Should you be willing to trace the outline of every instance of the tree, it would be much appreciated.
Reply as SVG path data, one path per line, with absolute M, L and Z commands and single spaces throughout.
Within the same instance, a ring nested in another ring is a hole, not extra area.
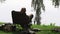
M 55 7 L 59 7 L 60 1 L 60 0 L 52 0 L 52 2 Z
M 45 12 L 45 7 L 43 3 L 43 0 L 32 0 L 32 6 L 36 12 L 35 20 L 37 23 L 37 25 L 40 25 L 41 21 L 40 23 L 41 17 L 40 18 L 41 13 L 41 7 Z M 52 2 L 55 7 L 59 7 L 59 6 L 60 2 L 59 4 L 60 0 L 52 0 Z
M 37 25 L 40 25 L 41 24 L 40 20 L 41 20 L 40 14 L 41 16 L 41 7 L 45 12 L 45 7 L 43 3 L 43 0 L 32 0 L 32 8 L 33 6 L 35 11 L 36 10 L 35 20 L 33 21 L 37 22 Z
M 7 0 L 0 0 L 1 4 L 2 3 Z

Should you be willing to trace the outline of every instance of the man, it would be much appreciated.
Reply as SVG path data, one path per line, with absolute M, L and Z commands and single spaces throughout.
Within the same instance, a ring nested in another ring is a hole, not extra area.
M 17 12 L 13 10 L 12 13 L 13 24 L 20 24 L 22 28 L 27 29 L 28 29 L 29 18 L 26 14 L 25 11 L 26 13 L 26 8 L 22 8 L 20 12 Z

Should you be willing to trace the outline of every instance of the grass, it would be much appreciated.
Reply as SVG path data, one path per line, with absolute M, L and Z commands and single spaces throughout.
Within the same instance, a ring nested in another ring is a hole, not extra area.
M 0 34 L 12 34 L 12 32 L 5 32 L 0 30 Z
M 55 26 L 47 25 L 49 26 L 43 25 L 32 25 L 32 28 L 38 28 L 43 30 L 36 33 L 37 34 L 60 34 L 60 32 L 52 32 L 51 29 L 59 26 Z
M 60 32 L 52 32 L 51 29 L 55 27 L 60 27 L 60 26 L 48 25 L 32 25 L 31 28 L 38 28 L 44 30 L 42 31 L 36 32 L 36 34 L 60 34 Z M 18 34 L 20 32 L 5 32 L 0 30 L 0 34 Z M 5 24 L 1 22 L 0 24 Z M 18 25 L 18 27 L 19 27 L 19 26 Z

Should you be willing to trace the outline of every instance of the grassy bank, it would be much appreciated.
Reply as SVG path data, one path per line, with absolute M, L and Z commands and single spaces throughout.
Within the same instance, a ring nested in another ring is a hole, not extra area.
M 51 29 L 57 27 L 55 28 L 59 27 L 60 29 L 60 26 L 48 25 L 32 25 L 31 28 L 37 28 L 43 30 L 35 33 L 38 34 L 60 34 L 60 32 L 57 32 L 51 31 Z M 20 32 L 5 32 L 0 30 L 0 34 L 18 34 Z M 0 23 L 0 24 L 4 24 L 5 23 Z
M 32 28 L 38 28 L 42 30 L 42 31 L 37 32 L 36 34 L 60 34 L 60 32 L 57 32 L 51 31 L 51 29 L 59 27 L 60 29 L 60 26 L 56 26 L 48 25 L 32 25 Z

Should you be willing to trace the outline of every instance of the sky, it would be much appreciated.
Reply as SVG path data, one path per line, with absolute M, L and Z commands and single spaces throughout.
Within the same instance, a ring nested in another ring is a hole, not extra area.
M 31 7 L 31 2 L 32 0 L 6 0 L 5 2 L 2 3 L 0 3 L 0 22 L 8 22 L 8 23 L 12 23 L 12 17 L 11 17 L 11 12 L 12 10 L 15 10 L 15 11 L 20 11 L 22 7 L 25 7 L 27 11 L 27 12 L 26 11 L 27 15 L 32 14 L 35 15 L 35 13 L 32 7 Z M 60 7 L 59 8 L 54 8 L 54 6 L 52 5 L 52 2 L 50 0 L 44 0 L 44 5 L 45 5 L 45 12 L 43 10 L 41 11 L 43 13 L 41 14 L 41 24 L 46 24 L 47 25 L 51 23 L 55 23 L 55 25 L 60 26 Z M 33 18 L 33 19 L 35 19 Z M 34 20 L 33 21 L 34 21 Z

